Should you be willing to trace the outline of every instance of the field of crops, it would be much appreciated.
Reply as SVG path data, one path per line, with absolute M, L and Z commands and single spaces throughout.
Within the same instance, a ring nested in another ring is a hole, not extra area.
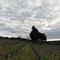
M 37 43 L 29 42 L 25 41 L 13 40 L 0 40 L 0 60 L 60 60 L 60 46 L 50 45 L 45 45 L 47 44 L 40 45 Z
M 60 46 L 54 45 L 41 45 L 39 46 L 41 51 L 42 52 L 43 52 L 48 59 L 49 60 L 60 60 Z

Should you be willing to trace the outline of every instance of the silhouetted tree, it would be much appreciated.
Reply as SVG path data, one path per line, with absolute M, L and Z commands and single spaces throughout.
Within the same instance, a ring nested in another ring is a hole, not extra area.
M 34 25 L 32 28 L 31 34 L 30 32 L 30 36 L 32 40 L 32 41 L 36 41 L 38 38 L 37 33 L 38 35 L 38 31 L 35 27 Z
M 35 41 L 40 40 L 40 42 L 43 42 L 47 40 L 47 38 L 45 34 L 38 31 L 39 30 L 35 28 L 35 25 L 34 27 L 33 25 L 32 30 L 30 34 L 30 39 L 31 37 L 32 41 L 37 42 Z
M 47 38 L 45 34 L 43 32 L 42 35 L 42 41 L 43 39 L 46 43 Z

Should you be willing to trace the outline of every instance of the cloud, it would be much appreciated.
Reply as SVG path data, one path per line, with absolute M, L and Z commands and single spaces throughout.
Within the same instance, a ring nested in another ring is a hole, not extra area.
M 43 32 L 47 34 L 48 38 L 59 38 L 60 34 L 59 36 L 60 29 L 59 31 L 60 27 L 60 1 L 58 0 L 59 1 L 55 0 L 0 0 L 0 35 L 5 36 L 16 36 L 14 37 L 19 36 L 24 37 L 28 37 L 31 30 L 32 25 L 35 25 L 37 29 L 41 32 Z
M 55 0 L 50 0 L 46 1 L 47 0 L 43 1 L 43 3 L 39 8 L 38 6 L 38 10 L 35 17 L 39 19 L 42 18 L 43 18 L 51 20 L 58 17 L 58 14 L 60 17 L 60 6 L 59 8 L 60 3 L 59 5 L 60 1 L 58 0 L 59 1 Z M 57 5 L 57 3 L 58 3 L 58 4 Z

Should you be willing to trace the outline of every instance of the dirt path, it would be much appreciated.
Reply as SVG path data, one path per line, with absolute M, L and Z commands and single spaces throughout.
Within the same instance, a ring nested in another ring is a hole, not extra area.
M 28 44 L 24 45 L 26 46 L 21 49 L 20 59 L 23 60 L 39 60 L 37 55 L 35 54 L 33 49 L 31 48 L 30 44 L 26 43 Z

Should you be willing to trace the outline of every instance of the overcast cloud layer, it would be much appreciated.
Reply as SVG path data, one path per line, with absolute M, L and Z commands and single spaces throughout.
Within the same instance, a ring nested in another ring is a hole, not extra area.
M 54 39 L 60 39 L 60 0 L 0 0 L 0 36 L 5 36 L 12 37 L 10 36 L 16 37 L 20 36 L 21 37 L 25 37 L 23 38 L 29 37 L 29 34 L 31 30 L 32 25 L 36 26 L 36 27 L 40 32 L 44 32 L 50 40 L 51 39 L 53 38 Z

